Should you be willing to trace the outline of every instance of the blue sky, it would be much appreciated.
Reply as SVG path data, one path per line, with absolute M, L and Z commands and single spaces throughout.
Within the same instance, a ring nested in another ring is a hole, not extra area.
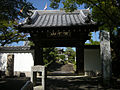
M 53 10 L 53 9 L 49 7 L 50 3 L 50 1 L 48 0 L 27 0 L 27 1 L 32 3 L 35 8 L 37 8 L 37 10 L 43 10 L 47 2 L 47 10 Z M 94 33 L 93 31 L 92 36 L 93 36 L 92 39 L 95 40 L 99 41 L 99 32 Z M 18 43 L 13 43 L 9 45 L 11 46 L 22 46 L 23 44 L 23 42 L 21 41 Z M 84 8 L 83 4 L 82 6 L 78 7 L 78 9 L 84 9 Z M 62 4 L 60 4 L 58 9 L 62 8 Z M 87 40 L 87 42 L 88 42 L 88 41 Z
M 43 10 L 47 2 L 47 10 L 53 10 L 53 9 L 49 7 L 50 3 L 50 0 L 26 0 L 32 3 L 34 7 L 35 7 L 39 10 Z M 78 9 L 84 9 L 84 8 L 83 4 L 82 6 L 78 7 Z M 58 9 L 59 9 L 64 5 L 60 4 Z

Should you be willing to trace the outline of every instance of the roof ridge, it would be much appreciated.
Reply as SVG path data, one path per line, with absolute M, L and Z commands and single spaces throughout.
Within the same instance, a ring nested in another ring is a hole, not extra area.
M 66 11 L 64 10 L 31 10 L 34 11 L 45 11 L 43 12 L 50 11 Z M 73 12 L 75 11 L 86 10 L 90 10 L 88 9 L 76 9 L 78 10 L 74 10 Z

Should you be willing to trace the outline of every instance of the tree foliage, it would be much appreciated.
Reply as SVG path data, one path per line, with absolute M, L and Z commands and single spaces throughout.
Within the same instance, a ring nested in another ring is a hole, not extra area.
M 59 63 L 64 62 L 64 64 L 67 63 L 71 63 L 75 64 L 75 58 L 76 54 L 74 50 L 70 47 L 67 47 L 65 51 L 61 54 L 59 54 L 59 49 L 54 47 L 52 48 L 43 48 L 43 58 L 45 65 L 49 65 L 56 62 L 57 61 Z M 66 56 L 67 54 L 67 58 Z
M 54 63 L 57 59 L 58 55 L 58 51 L 57 48 L 53 48 L 55 47 L 51 48 L 43 48 L 43 60 L 46 66 L 48 66 L 50 64 Z
M 100 42 L 98 41 L 93 41 L 92 39 L 88 40 L 91 41 L 89 43 L 85 43 L 85 45 L 100 45 Z
M 27 39 L 25 38 L 26 34 L 20 33 L 18 31 L 14 26 L 18 24 L 20 19 L 23 18 L 24 18 L 30 15 L 30 10 L 35 9 L 32 5 L 32 4 L 28 2 L 25 0 L 1 0 L 0 3 L 0 45 L 4 46 L 5 44 L 9 44 L 13 42 L 16 42 L 21 41 Z
M 95 40 L 95 42 L 92 38 L 93 37 L 91 32 L 89 35 L 90 37 L 91 35 L 91 38 L 87 44 L 86 42 L 85 45 L 100 45 L 100 41 Z
M 68 56 L 68 62 L 75 64 L 75 62 L 76 52 L 71 48 L 73 47 L 66 47 L 65 54 L 66 55 Z

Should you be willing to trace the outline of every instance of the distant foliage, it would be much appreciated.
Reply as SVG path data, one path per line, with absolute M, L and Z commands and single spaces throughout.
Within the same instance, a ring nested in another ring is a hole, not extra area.
M 64 53 L 66 53 L 64 54 L 68 56 L 68 58 L 67 62 L 70 63 L 75 63 L 76 52 L 71 48 L 73 47 L 66 47 L 66 49 Z
M 43 48 L 43 59 L 46 66 L 50 64 L 55 62 L 57 60 L 58 54 L 57 48 Z

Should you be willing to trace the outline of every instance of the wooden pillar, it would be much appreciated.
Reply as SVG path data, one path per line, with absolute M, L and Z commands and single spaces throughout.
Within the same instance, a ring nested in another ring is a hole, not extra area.
M 44 65 L 43 58 L 43 48 L 38 45 L 40 44 L 35 43 L 34 56 L 34 65 Z
M 12 54 L 8 54 L 7 57 L 7 65 L 6 72 L 6 76 L 13 77 L 14 75 L 14 55 Z
M 100 34 L 100 51 L 102 63 L 102 70 L 103 80 L 103 84 L 106 86 L 110 86 L 110 82 L 112 73 L 111 68 L 111 61 L 112 63 L 111 56 L 110 42 L 110 37 L 109 32 L 103 31 L 101 31 Z
M 80 74 L 79 73 L 85 74 L 84 73 L 84 43 L 80 44 L 79 43 L 76 47 L 76 73 Z

